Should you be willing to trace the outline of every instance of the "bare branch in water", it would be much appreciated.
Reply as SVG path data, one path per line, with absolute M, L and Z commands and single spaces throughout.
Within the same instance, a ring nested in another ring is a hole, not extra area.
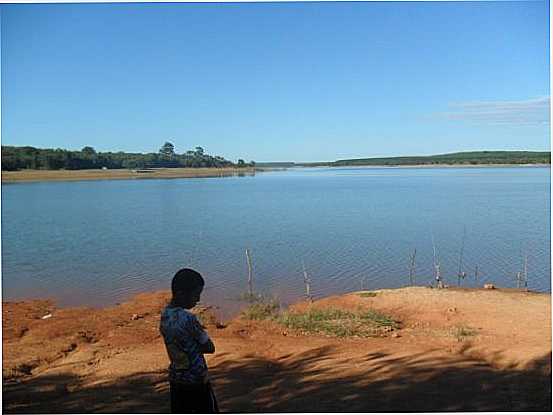
M 409 278 L 410 284 L 412 287 L 415 283 L 415 266 L 416 248 L 415 248 L 413 253 L 414 254 L 410 255 L 410 263 Z
M 466 236 L 466 226 L 464 226 L 463 230 L 463 234 L 462 243 L 460 251 L 459 263 L 458 274 L 457 273 L 458 279 L 458 286 L 462 285 L 461 284 L 461 279 L 465 279 L 466 273 L 462 271 L 462 265 L 464 249 Z
M 306 297 L 311 301 L 312 301 L 312 297 L 310 291 L 310 284 L 311 282 L 308 274 L 306 269 L 304 261 L 302 259 L 302 265 L 304 281 L 306 293 Z
M 253 275 L 252 262 L 250 250 L 246 247 L 246 255 L 248 267 L 248 295 L 253 298 Z

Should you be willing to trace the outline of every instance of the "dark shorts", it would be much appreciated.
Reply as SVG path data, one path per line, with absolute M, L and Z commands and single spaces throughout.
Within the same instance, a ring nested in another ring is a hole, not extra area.
M 170 382 L 171 408 L 171 413 L 219 413 L 217 402 L 211 385 L 209 382 L 204 384 L 187 384 L 174 382 Z

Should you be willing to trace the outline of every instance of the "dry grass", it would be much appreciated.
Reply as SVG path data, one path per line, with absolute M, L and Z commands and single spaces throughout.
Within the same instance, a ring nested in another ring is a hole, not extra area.
M 166 168 L 154 169 L 146 173 L 128 169 L 88 170 L 36 170 L 2 171 L 2 183 L 28 182 L 37 181 L 66 181 L 89 180 L 141 179 L 172 178 L 218 177 L 254 174 L 256 170 L 251 168 Z

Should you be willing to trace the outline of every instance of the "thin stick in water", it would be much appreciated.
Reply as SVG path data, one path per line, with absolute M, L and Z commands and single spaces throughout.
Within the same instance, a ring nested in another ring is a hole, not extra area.
M 410 263 L 409 278 L 410 284 L 412 287 L 415 283 L 415 266 L 416 248 L 415 248 L 413 253 L 414 254 L 410 255 Z
M 462 278 L 463 280 L 466 275 L 462 270 L 462 264 L 464 248 L 466 235 L 466 226 L 464 226 L 463 231 L 462 245 L 461 246 L 459 259 L 458 280 L 458 286 L 462 285 L 461 284 L 461 280 Z
M 433 258 L 434 270 L 435 278 L 437 282 L 437 288 L 443 288 L 443 282 L 441 281 L 440 266 L 439 262 L 437 262 L 436 248 L 435 245 L 433 231 L 431 235 L 432 236 L 433 254 Z
M 308 273 L 307 273 L 304 261 L 302 259 L 302 264 L 304 281 L 306 292 L 306 297 L 311 301 L 312 301 L 312 297 L 310 291 L 310 279 Z
M 250 298 L 253 298 L 253 277 L 252 262 L 250 250 L 246 247 L 246 254 L 248 269 L 248 294 Z
M 529 287 L 528 286 L 528 255 L 525 255 L 524 262 L 524 280 L 525 288 Z

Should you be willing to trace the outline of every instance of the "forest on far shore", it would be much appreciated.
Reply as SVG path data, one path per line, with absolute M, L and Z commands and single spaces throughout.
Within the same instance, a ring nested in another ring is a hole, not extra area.
M 377 157 L 371 158 L 336 160 L 332 162 L 309 162 L 305 163 L 293 162 L 263 162 L 257 163 L 258 167 L 282 168 L 297 167 L 334 167 L 357 166 L 409 166 L 432 165 L 486 165 L 503 164 L 507 165 L 536 164 L 551 164 L 551 152 L 525 151 L 468 151 L 466 152 L 460 152 L 426 156 Z
M 206 153 L 201 146 L 178 155 L 172 143 L 166 141 L 157 153 L 97 152 L 93 147 L 87 146 L 78 151 L 73 151 L 62 149 L 43 149 L 27 146 L 20 147 L 12 146 L 2 146 L 1 168 L 5 171 L 14 171 L 24 169 L 55 170 L 63 169 L 68 170 L 97 169 L 136 169 L 159 168 L 172 168 L 187 167 L 191 168 L 208 167 L 220 168 L 225 167 L 241 167 L 256 166 L 254 161 L 247 163 L 241 158 L 236 164 L 220 156 L 213 156 Z
M 551 152 L 524 151 L 471 151 L 467 152 L 461 152 L 428 156 L 417 156 L 395 157 L 339 160 L 332 163 L 333 166 L 377 165 L 421 165 L 444 164 L 467 164 L 471 165 L 484 164 L 550 164 L 551 160 Z

